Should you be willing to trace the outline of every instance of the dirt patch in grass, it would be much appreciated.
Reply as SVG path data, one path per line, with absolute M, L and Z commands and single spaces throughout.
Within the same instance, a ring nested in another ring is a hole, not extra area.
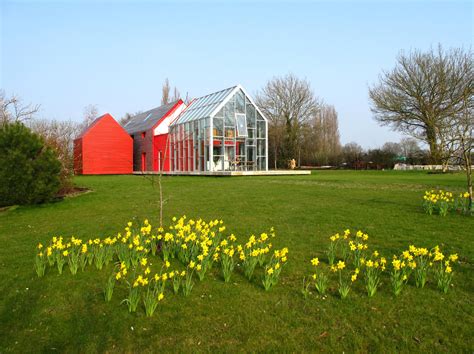
M 74 197 L 83 194 L 91 192 L 92 190 L 88 188 L 83 187 L 79 187 L 73 186 L 75 187 L 71 187 L 65 188 L 60 190 L 57 195 L 56 198 L 61 199 L 68 197 Z

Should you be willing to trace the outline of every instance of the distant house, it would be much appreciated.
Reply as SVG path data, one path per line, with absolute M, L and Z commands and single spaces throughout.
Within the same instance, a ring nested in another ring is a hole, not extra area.
M 232 87 L 203 96 L 192 101 L 183 113 L 175 120 L 171 124 L 170 128 L 171 172 L 196 174 L 203 173 L 242 171 L 268 171 L 268 124 L 267 120 L 254 102 L 241 85 L 237 85 Z
M 74 170 L 76 174 L 131 174 L 133 171 L 133 141 L 131 137 L 113 117 L 108 113 L 99 117 L 80 134 L 78 138 L 74 140 Z
M 268 171 L 268 121 L 241 84 L 194 99 L 187 105 L 180 99 L 134 116 L 122 127 L 108 114 L 100 117 L 87 128 L 75 142 L 75 170 L 77 174 L 107 174 L 141 172 L 155 172 L 160 171 L 172 174 L 255 174 Z
M 133 139 L 133 171 L 170 171 L 170 152 L 167 147 L 168 143 L 168 129 L 171 122 L 177 118 L 186 107 L 183 101 L 180 99 L 173 102 L 147 111 L 139 114 L 131 118 L 123 127 Z

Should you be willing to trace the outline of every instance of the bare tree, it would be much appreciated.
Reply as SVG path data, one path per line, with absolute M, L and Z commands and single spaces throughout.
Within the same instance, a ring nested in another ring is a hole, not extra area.
M 189 96 L 188 92 L 186 92 L 186 95 L 184 101 L 185 104 L 188 105 L 192 102 L 193 99 Z
M 301 132 L 304 125 L 315 115 L 319 108 L 319 101 L 315 96 L 308 81 L 300 79 L 291 74 L 280 77 L 275 77 L 266 83 L 263 89 L 256 95 L 256 102 L 270 121 L 269 127 L 270 149 L 277 151 L 279 147 L 273 146 L 278 143 L 272 137 L 279 137 L 279 135 L 271 132 L 272 129 L 280 129 L 284 125 L 284 135 L 281 144 L 281 154 L 280 165 L 284 165 L 286 161 L 294 158 L 300 161 L 302 144 L 302 136 Z
M 469 195 L 469 208 L 472 212 L 473 191 L 472 176 L 472 156 L 474 141 L 474 86 L 471 86 L 471 90 L 466 90 L 462 111 L 446 120 L 444 128 L 441 131 L 442 138 L 441 140 L 445 145 L 444 151 L 446 160 L 456 162 L 462 165 L 466 173 L 467 187 Z
M 357 167 L 357 163 L 361 161 L 363 156 L 364 151 L 362 147 L 358 144 L 354 142 L 350 142 L 350 143 L 345 144 L 342 149 L 342 152 L 344 160 L 350 167 Z
M 395 156 L 399 156 L 402 155 L 403 150 L 400 144 L 395 142 L 387 142 L 382 146 L 382 150 Z
M 127 114 L 126 112 L 122 118 L 120 118 L 119 123 L 123 126 L 125 126 L 131 119 L 133 117 L 132 114 L 131 114 L 127 112 Z
M 405 157 L 405 161 L 414 165 L 415 161 L 420 161 L 423 157 L 425 153 L 424 152 L 420 147 L 418 143 L 417 139 L 406 137 L 408 138 L 402 138 L 399 143 L 401 150 L 401 154 Z
M 178 101 L 176 100 L 180 99 L 180 93 L 176 87 L 174 87 L 173 94 L 171 101 L 171 102 Z
M 0 90 L 0 124 L 4 125 L 5 124 L 11 122 L 23 122 L 32 119 L 35 114 L 39 111 L 41 105 L 23 104 L 21 99 L 18 96 L 14 95 L 8 98 L 3 90 Z
M 83 121 L 81 125 L 81 130 L 86 129 L 98 116 L 98 109 L 97 105 L 93 104 L 90 104 L 83 108 Z
M 73 143 L 74 139 L 80 132 L 80 124 L 72 121 L 60 121 L 43 119 L 39 120 L 34 119 L 34 120 L 29 121 L 29 127 L 44 138 L 45 144 L 56 151 L 58 158 L 61 163 L 61 172 L 60 176 L 62 189 L 68 188 L 72 186 L 71 180 L 74 170 L 74 162 Z
M 425 54 L 417 50 L 406 56 L 403 52 L 398 56 L 396 67 L 391 71 L 385 72 L 380 76 L 378 84 L 369 89 L 369 93 L 372 104 L 372 110 L 376 120 L 380 123 L 424 141 L 429 145 L 432 163 L 440 163 L 443 159 L 443 142 L 440 141 L 446 118 L 457 116 L 462 110 L 465 93 L 470 87 L 472 91 L 473 79 L 472 75 L 473 59 L 472 52 L 459 49 L 444 51 L 440 45 L 437 50 L 431 50 Z
M 340 136 L 338 126 L 338 116 L 334 106 L 323 104 L 313 118 L 310 120 L 307 131 L 304 147 L 306 151 L 307 158 L 317 164 L 323 165 L 327 165 L 331 163 L 336 163 L 341 152 Z
M 161 105 L 165 105 L 169 103 L 170 101 L 170 90 L 171 90 L 168 78 L 166 78 L 164 83 L 162 86 L 162 94 Z
M 280 159 L 280 155 L 282 152 L 285 134 L 285 127 L 284 123 L 280 120 L 270 120 L 268 125 L 269 153 L 269 158 L 274 160 L 274 168 L 277 169 L 278 167 L 278 162 Z

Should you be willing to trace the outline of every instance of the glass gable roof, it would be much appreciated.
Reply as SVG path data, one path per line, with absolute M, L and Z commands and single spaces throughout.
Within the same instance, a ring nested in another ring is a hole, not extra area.
M 196 99 L 192 101 L 192 102 L 188 107 L 172 124 L 173 125 L 181 124 L 187 122 L 209 117 L 214 110 L 219 106 L 236 87 L 237 86 L 233 86 L 224 90 L 213 93 Z

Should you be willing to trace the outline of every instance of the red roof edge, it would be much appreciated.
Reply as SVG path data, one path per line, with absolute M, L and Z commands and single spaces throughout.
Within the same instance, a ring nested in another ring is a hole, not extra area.
M 171 123 L 170 121 L 170 125 L 174 123 L 174 121 L 175 121 L 184 113 L 185 113 L 186 110 L 189 109 L 189 108 L 193 103 L 196 99 L 197 98 L 193 98 L 189 104 L 190 105 L 187 105 L 185 109 L 179 114 L 181 115 L 178 115 Z
M 163 120 L 175 112 L 184 102 L 182 99 L 179 99 L 176 103 L 167 113 L 163 115 L 151 129 L 153 131 L 157 126 L 161 124 Z
M 97 125 L 99 121 L 107 117 L 107 116 L 111 118 L 115 121 L 115 120 L 111 114 L 107 113 L 106 113 L 101 116 L 97 117 L 89 126 L 84 129 L 81 133 L 75 140 L 82 138 L 95 126 Z

